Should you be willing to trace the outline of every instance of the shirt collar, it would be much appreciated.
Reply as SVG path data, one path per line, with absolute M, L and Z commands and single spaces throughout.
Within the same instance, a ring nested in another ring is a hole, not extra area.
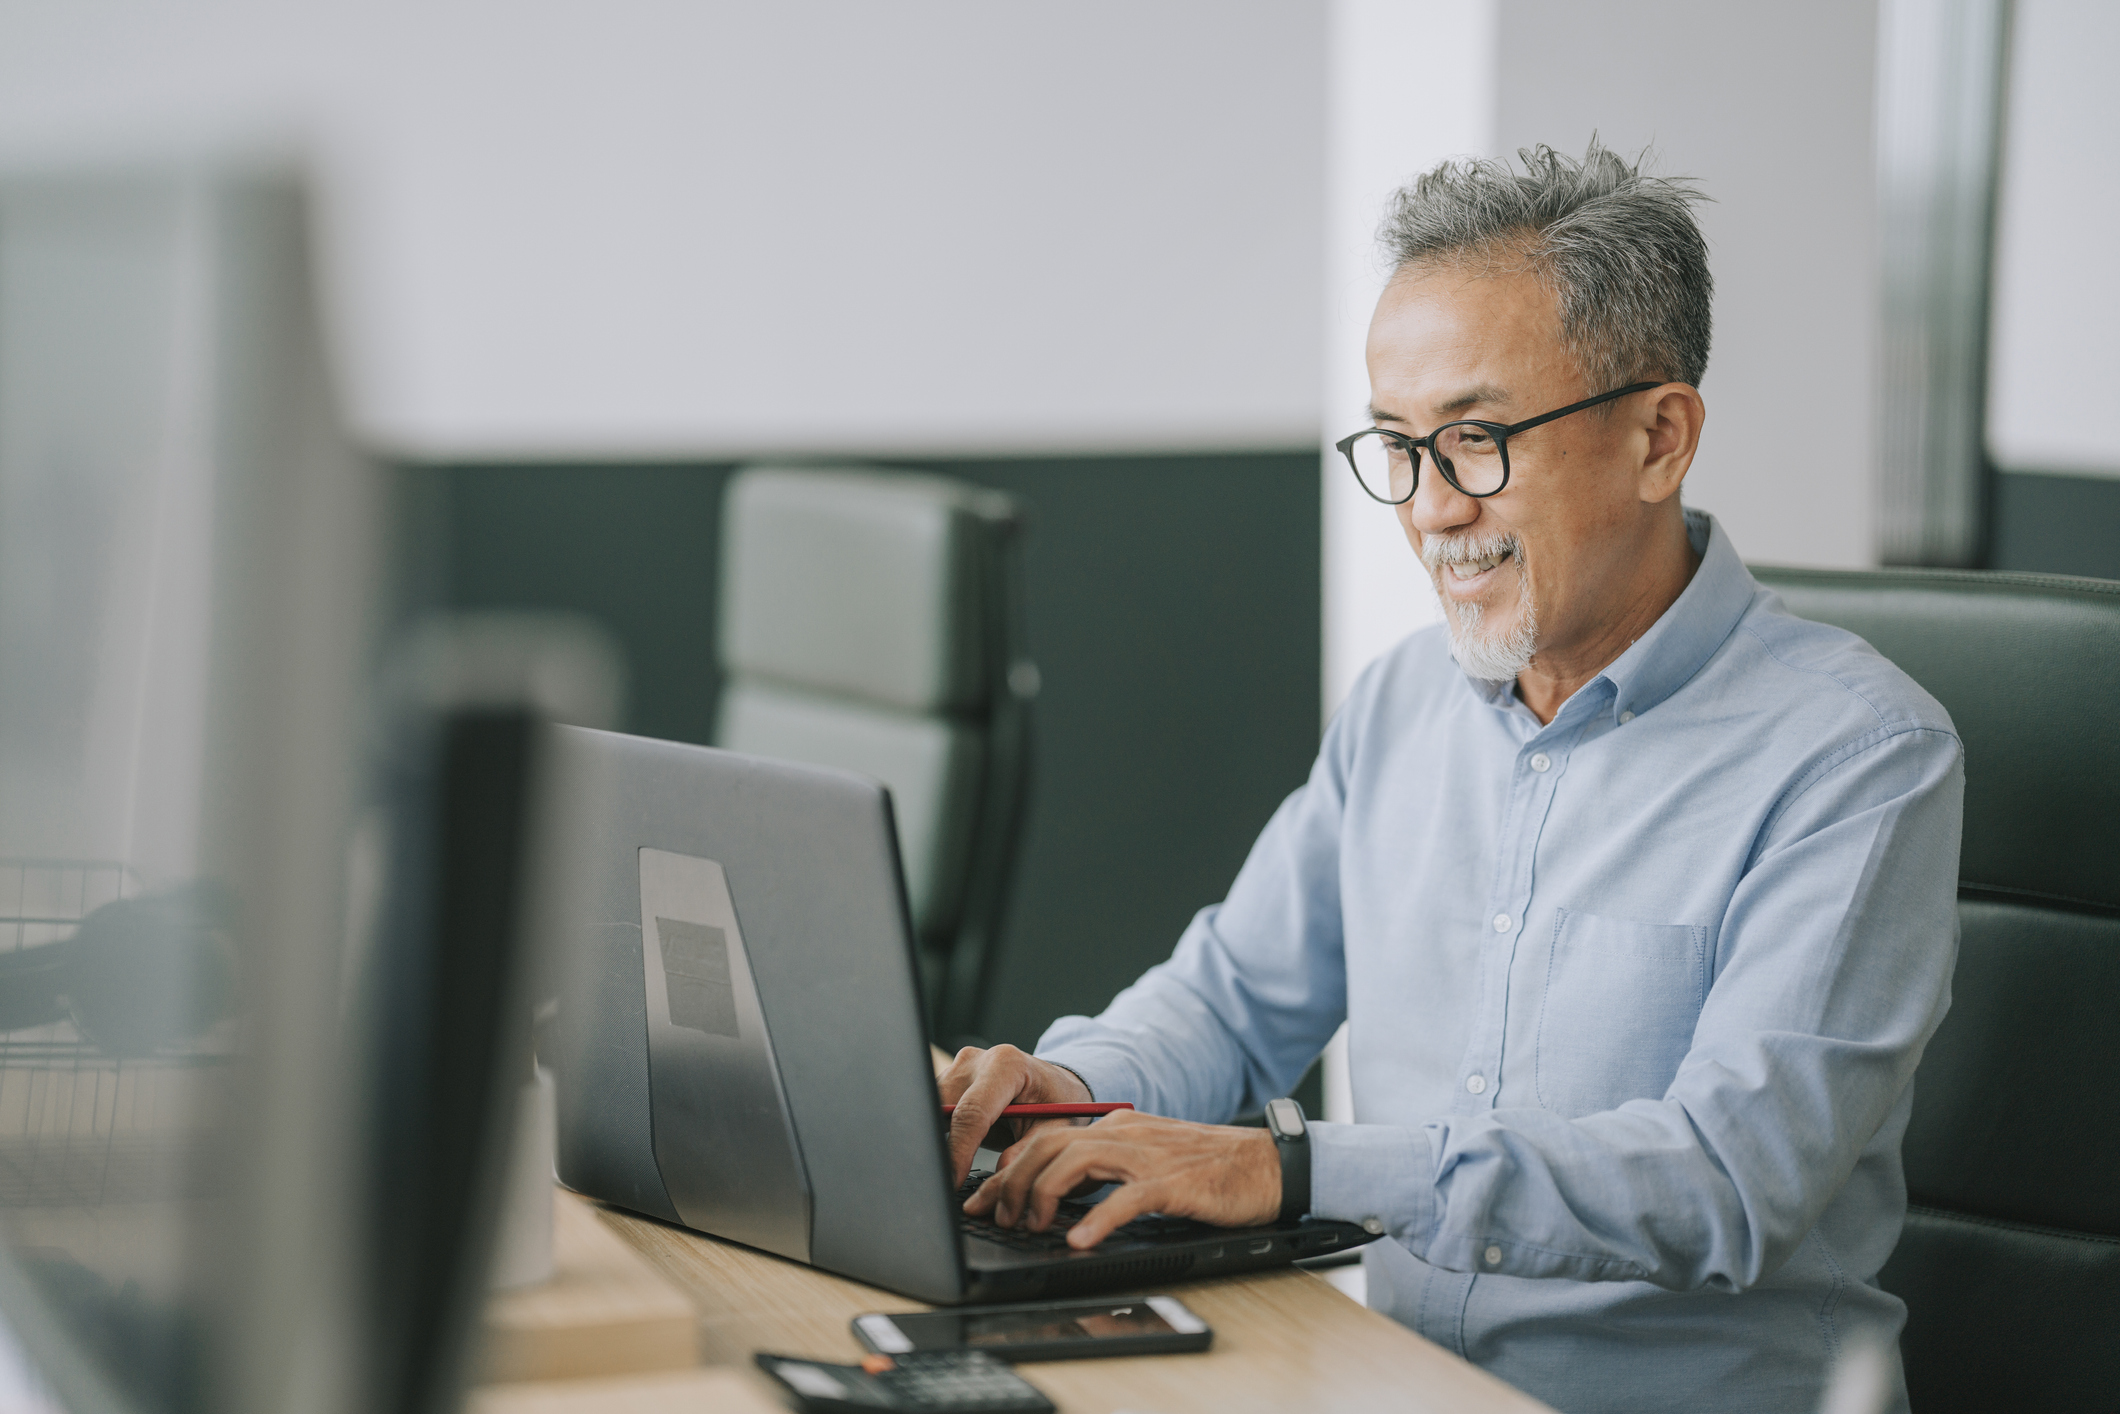
M 1602 693 L 1592 692 L 1601 682 L 1609 694 L 1612 714 L 1639 714 L 1653 708 L 1692 678 L 1727 638 L 1749 606 L 1757 586 L 1721 527 L 1709 513 L 1688 508 L 1683 514 L 1690 543 L 1703 560 L 1685 589 L 1641 637 L 1570 699 L 1570 704 L 1594 702 Z M 1507 709 L 1513 702 L 1514 682 L 1468 678 L 1468 685 L 1488 704 Z
M 1691 679 L 1726 640 L 1751 603 L 1757 586 L 1720 525 L 1708 513 L 1688 508 L 1684 513 L 1689 540 L 1703 559 L 1686 588 L 1650 628 L 1598 676 L 1613 686 L 1611 709 L 1614 714 L 1646 712 L 1670 696 Z

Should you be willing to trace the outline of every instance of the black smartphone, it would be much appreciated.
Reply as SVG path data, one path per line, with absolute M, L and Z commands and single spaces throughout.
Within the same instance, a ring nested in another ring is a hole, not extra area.
M 856 1336 L 869 1350 L 888 1355 L 930 1350 L 977 1349 L 1011 1362 L 1201 1351 L 1211 1346 L 1212 1329 L 1173 1296 L 1149 1296 L 1099 1300 L 1047 1302 L 902 1313 L 868 1313 L 851 1322 Z

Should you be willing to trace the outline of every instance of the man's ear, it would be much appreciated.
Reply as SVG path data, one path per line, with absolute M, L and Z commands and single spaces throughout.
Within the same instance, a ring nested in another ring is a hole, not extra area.
M 1640 415 L 1648 438 L 1647 451 L 1637 481 L 1641 501 L 1661 504 L 1677 494 L 1694 458 L 1705 418 L 1705 404 L 1697 389 L 1684 383 L 1668 383 L 1650 391 L 1645 400 L 1647 407 Z

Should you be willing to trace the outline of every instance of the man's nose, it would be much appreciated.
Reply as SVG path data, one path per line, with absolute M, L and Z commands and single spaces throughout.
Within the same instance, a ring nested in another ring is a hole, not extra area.
M 1415 494 L 1405 508 L 1411 527 L 1424 536 L 1460 529 L 1475 520 L 1480 512 L 1480 501 L 1463 493 L 1443 475 L 1431 457 L 1425 457 L 1418 476 Z

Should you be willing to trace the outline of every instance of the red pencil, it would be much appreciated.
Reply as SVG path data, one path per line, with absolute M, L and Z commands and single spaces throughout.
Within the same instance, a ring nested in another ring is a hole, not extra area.
M 1130 1110 L 1135 1107 L 1129 1102 L 1092 1103 L 1046 1103 L 1013 1104 L 1005 1107 L 1001 1114 L 1005 1117 L 1048 1118 L 1079 1117 L 1095 1117 L 1121 1110 Z M 945 1115 L 952 1114 L 957 1106 L 945 1105 L 941 1107 Z

